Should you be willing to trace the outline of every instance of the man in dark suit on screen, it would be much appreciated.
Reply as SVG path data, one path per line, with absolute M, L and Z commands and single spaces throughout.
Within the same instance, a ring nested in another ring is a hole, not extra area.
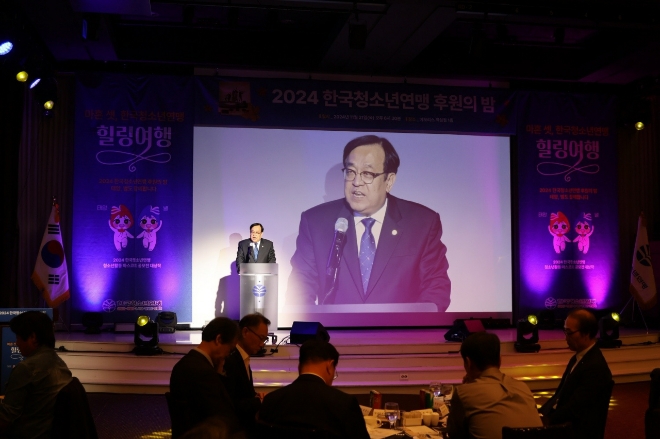
M 397 152 L 387 139 L 372 135 L 367 135 L 352 140 L 344 147 L 343 168 L 345 198 L 322 204 L 304 212 L 301 217 L 295 252 L 291 260 L 292 269 L 287 294 L 287 303 L 298 304 L 434 303 L 440 313 L 449 307 L 451 286 L 447 271 L 446 246 L 441 242 L 442 228 L 439 214 L 424 206 L 392 196 L 390 192 L 395 182 L 400 161 Z M 331 248 L 335 247 L 335 234 L 342 220 L 345 226 L 342 238 L 345 242 L 338 262 L 332 260 Z
M 612 374 L 602 353 L 596 345 L 596 337 L 598 326 L 596 318 L 590 311 L 583 309 L 576 309 L 569 314 L 565 321 L 564 330 L 567 343 L 570 349 L 576 353 L 570 360 L 555 394 L 539 410 L 543 417 L 543 424 L 550 425 L 572 422 L 576 437 L 590 439 L 603 439 L 607 410 L 611 392 Z
M 299 353 L 299 377 L 291 384 L 266 395 L 258 415 L 259 419 L 271 424 L 312 428 L 329 433 L 333 437 L 345 439 L 369 439 L 363 415 L 356 398 L 332 387 L 332 383 L 337 376 L 336 369 L 339 357 L 337 350 L 330 343 L 316 339 L 306 341 L 301 347 Z
M 273 242 L 266 239 L 262 239 L 264 229 L 262 224 L 255 223 L 250 226 L 250 238 L 239 242 L 237 251 L 236 266 L 237 272 L 240 273 L 240 263 L 275 263 L 276 260 Z

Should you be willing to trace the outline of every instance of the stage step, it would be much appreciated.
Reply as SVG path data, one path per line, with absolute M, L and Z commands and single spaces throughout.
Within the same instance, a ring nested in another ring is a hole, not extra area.
M 431 381 L 459 384 L 465 373 L 458 343 L 428 343 L 392 344 L 368 340 L 355 341 L 339 339 L 334 343 L 341 355 L 338 368 L 339 376 L 334 385 L 349 393 L 366 393 L 372 389 L 387 393 L 415 394 Z M 199 334 L 192 334 L 174 342 L 159 344 L 166 354 L 153 356 L 138 356 L 132 353 L 132 335 L 120 335 L 111 341 L 109 335 L 102 341 L 73 336 L 58 338 L 57 345 L 67 349 L 59 354 L 89 392 L 130 393 L 165 393 L 169 388 L 169 377 L 176 362 L 198 342 Z M 553 389 L 557 386 L 567 363 L 573 353 L 567 349 L 564 340 L 555 334 L 555 338 L 541 341 L 541 351 L 537 353 L 516 353 L 512 341 L 502 342 L 502 369 L 504 373 L 526 382 L 532 390 Z M 603 350 L 616 382 L 648 381 L 650 371 L 657 366 L 660 350 L 658 333 L 629 335 L 621 338 L 624 344 L 621 348 Z M 282 344 L 273 355 L 251 358 L 255 387 L 260 391 L 268 391 L 292 382 L 298 375 L 298 346 Z M 501 340 L 512 336 L 500 333 Z

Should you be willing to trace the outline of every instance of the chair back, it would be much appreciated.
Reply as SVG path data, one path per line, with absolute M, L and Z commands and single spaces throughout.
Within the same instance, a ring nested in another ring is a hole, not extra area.
M 172 432 L 172 439 L 176 439 L 182 436 L 187 431 L 193 427 L 193 423 L 188 402 L 178 399 L 171 394 L 171 392 L 166 392 L 165 395 L 171 422 Z
M 563 424 L 537 427 L 521 427 L 517 428 L 511 427 L 502 427 L 502 439 L 572 439 L 574 436 L 571 422 Z
M 328 431 L 300 425 L 286 425 L 271 423 L 263 420 L 257 417 L 255 427 L 255 437 L 273 439 L 341 439 L 335 433 Z
M 57 396 L 54 409 L 54 417 L 52 427 L 52 439 L 98 439 L 98 435 L 90 408 L 85 390 L 77 377 L 73 377 L 71 381 L 64 387 L 60 391 Z
M 651 382 L 649 396 L 649 406 L 645 414 L 645 435 L 646 439 L 651 439 L 649 438 L 657 439 L 660 435 L 660 368 L 656 368 L 651 373 Z

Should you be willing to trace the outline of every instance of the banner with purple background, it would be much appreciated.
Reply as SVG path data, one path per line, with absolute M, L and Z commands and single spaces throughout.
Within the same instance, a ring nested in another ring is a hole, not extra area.
M 105 321 L 118 322 L 133 322 L 140 313 L 154 317 L 160 310 L 175 310 L 180 321 L 191 321 L 191 263 L 193 99 L 192 79 L 187 77 L 80 74 L 78 80 L 76 94 L 76 119 L 72 268 L 72 320 L 77 322 L 84 311 L 102 311 L 113 315 Z
M 519 289 L 518 316 L 555 308 L 562 315 L 571 309 L 579 307 L 601 309 L 616 305 L 614 292 L 619 283 L 616 263 L 618 256 L 618 220 L 616 182 L 616 148 L 614 99 L 610 96 L 531 92 L 518 94 L 519 113 L 518 158 Z

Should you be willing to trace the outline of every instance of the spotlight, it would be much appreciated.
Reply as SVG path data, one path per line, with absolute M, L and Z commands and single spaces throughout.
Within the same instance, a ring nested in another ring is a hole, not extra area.
M 619 323 L 620 317 L 615 311 L 604 316 L 599 319 L 599 337 L 596 345 L 600 348 L 616 348 L 621 347 L 622 343 L 619 339 Z
M 132 351 L 137 355 L 158 355 L 163 353 L 162 349 L 158 347 L 159 338 L 158 333 L 158 323 L 154 322 L 147 316 L 139 316 L 134 327 L 134 339 L 135 347 Z
M 636 130 L 640 131 L 644 129 L 645 128 L 645 124 L 643 122 L 639 121 L 634 124 Z
M 177 317 L 175 312 L 163 311 L 164 312 L 159 312 L 156 319 L 159 329 L 158 329 L 160 333 L 174 333 L 176 328 L 177 322 Z
M 537 352 L 540 350 L 537 322 L 538 324 L 538 318 L 532 314 L 525 319 L 520 319 L 517 324 L 517 340 L 514 347 L 517 352 L 526 353 Z
M 55 79 L 49 76 L 42 79 L 33 89 L 35 98 L 39 104 L 43 106 L 44 110 L 44 115 L 48 116 L 52 115 L 54 106 L 57 101 L 57 83 Z
M 85 328 L 84 334 L 101 334 L 101 329 L 100 329 L 103 324 L 103 317 L 102 313 L 98 312 L 86 312 L 82 314 L 81 323 Z
M 27 71 L 23 70 L 20 70 L 16 75 L 16 80 L 20 82 L 26 82 L 28 78 L 28 74 Z
M 5 41 L 1 43 L 0 44 L 0 56 L 3 56 L 9 54 L 12 50 L 14 46 L 12 42 L 10 41 Z

